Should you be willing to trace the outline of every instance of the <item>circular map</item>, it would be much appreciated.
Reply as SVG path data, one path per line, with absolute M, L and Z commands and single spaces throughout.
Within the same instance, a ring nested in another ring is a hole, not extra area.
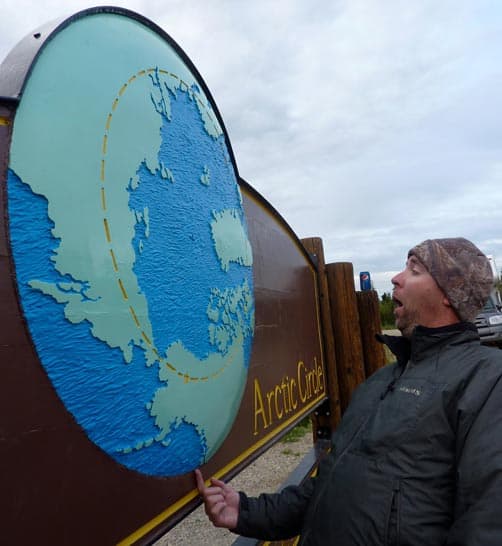
M 254 305 L 251 251 L 239 189 L 225 134 L 196 74 L 166 38 L 142 22 L 122 14 L 96 13 L 76 19 L 54 33 L 36 60 L 24 88 L 14 124 L 8 175 L 9 230 L 21 303 L 37 354 L 61 400 L 93 442 L 125 467 L 150 475 L 169 476 L 188 472 L 210 458 L 226 438 L 238 410 L 246 380 L 254 327 Z

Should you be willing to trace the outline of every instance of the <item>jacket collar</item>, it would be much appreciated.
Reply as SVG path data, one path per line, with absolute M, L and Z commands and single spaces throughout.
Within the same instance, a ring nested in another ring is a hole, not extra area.
M 453 337 L 465 332 L 470 332 L 469 339 L 479 339 L 476 327 L 473 323 L 467 322 L 459 322 L 454 324 L 437 328 L 429 328 L 418 325 L 413 332 L 411 338 L 407 338 L 400 336 L 394 336 L 383 334 L 376 334 L 377 339 L 381 342 L 387 345 L 392 352 L 396 357 L 399 366 L 405 366 L 410 359 L 417 361 L 424 357 L 431 349 L 436 350 L 445 343 L 450 341 Z

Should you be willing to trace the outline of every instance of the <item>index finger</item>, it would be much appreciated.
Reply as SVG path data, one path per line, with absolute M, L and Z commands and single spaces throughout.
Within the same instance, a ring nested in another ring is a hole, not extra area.
M 205 484 L 203 476 L 200 470 L 199 469 L 195 469 L 194 471 L 196 480 L 197 487 L 200 493 L 202 493 L 205 489 Z

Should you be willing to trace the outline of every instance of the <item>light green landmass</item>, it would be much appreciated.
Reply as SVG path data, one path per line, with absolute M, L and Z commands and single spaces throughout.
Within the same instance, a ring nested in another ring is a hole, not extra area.
M 237 411 L 244 386 L 247 371 L 244 360 L 243 338 L 238 336 L 230 347 L 227 354 L 212 353 L 206 359 L 200 360 L 184 347 L 181 341 L 176 342 L 170 346 L 166 354 L 167 360 L 180 365 L 184 369 L 197 371 L 199 377 L 206 378 L 195 381 L 188 381 L 170 372 L 167 366 L 161 366 L 159 377 L 162 381 L 168 381 L 168 385 L 157 390 L 153 399 L 150 412 L 160 430 L 159 434 L 154 440 L 165 441 L 166 435 L 176 427 L 181 419 L 173 421 L 172 416 L 180 414 L 180 407 L 184 408 L 183 420 L 196 426 L 198 432 L 206 441 L 208 450 L 205 456 L 206 462 L 228 433 L 233 421 L 227 417 Z M 224 393 L 233 393 L 229 398 L 230 406 L 224 408 L 228 415 L 222 415 L 220 405 L 213 403 Z M 216 381 L 210 373 L 218 373 Z M 186 404 L 186 400 L 197 401 L 192 404 Z
M 207 315 L 210 322 L 208 327 L 210 343 L 216 347 L 221 353 L 225 353 L 229 348 L 235 339 L 244 338 L 253 335 L 254 329 L 254 310 L 252 294 L 246 279 L 240 286 L 225 289 L 215 288 L 211 289 L 211 295 L 207 310 Z
M 208 167 L 206 166 L 205 165 L 203 173 L 200 177 L 200 181 L 202 185 L 209 186 L 210 184 L 210 172 Z
M 136 210 L 135 213 L 136 224 L 144 224 L 144 238 L 148 238 L 150 234 L 149 206 L 145 206 L 142 212 Z M 141 238 L 138 244 L 138 250 L 140 254 L 143 252 L 144 247 L 143 238 Z
M 244 227 L 241 221 L 238 210 L 234 209 L 225 209 L 221 211 L 213 211 L 213 218 L 211 221 L 211 231 L 214 244 L 221 266 L 224 271 L 228 271 L 230 262 L 235 262 L 244 266 L 252 266 L 252 249 Z
M 171 170 L 166 167 L 161 161 L 161 168 L 160 173 L 162 178 L 168 180 L 173 183 L 175 182 L 175 179 L 173 174 Z
M 85 290 L 81 284 L 79 289 L 78 283 L 72 283 L 72 290 L 65 289 L 68 283 L 59 283 L 57 284 L 34 280 L 29 283 L 31 288 L 38 290 L 54 298 L 58 303 L 65 304 L 64 311 L 66 319 L 75 324 L 85 320 L 87 315 L 95 303 L 93 300 L 87 299 Z

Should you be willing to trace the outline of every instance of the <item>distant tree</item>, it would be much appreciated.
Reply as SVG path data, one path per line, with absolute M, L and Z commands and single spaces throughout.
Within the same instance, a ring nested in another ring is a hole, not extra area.
M 499 293 L 502 297 L 502 272 L 501 274 L 498 278 L 498 279 L 495 283 L 495 288 Z
M 383 329 L 394 328 L 394 315 L 393 313 L 394 307 L 391 294 L 389 293 L 382 293 L 381 299 L 379 303 L 381 320 Z

